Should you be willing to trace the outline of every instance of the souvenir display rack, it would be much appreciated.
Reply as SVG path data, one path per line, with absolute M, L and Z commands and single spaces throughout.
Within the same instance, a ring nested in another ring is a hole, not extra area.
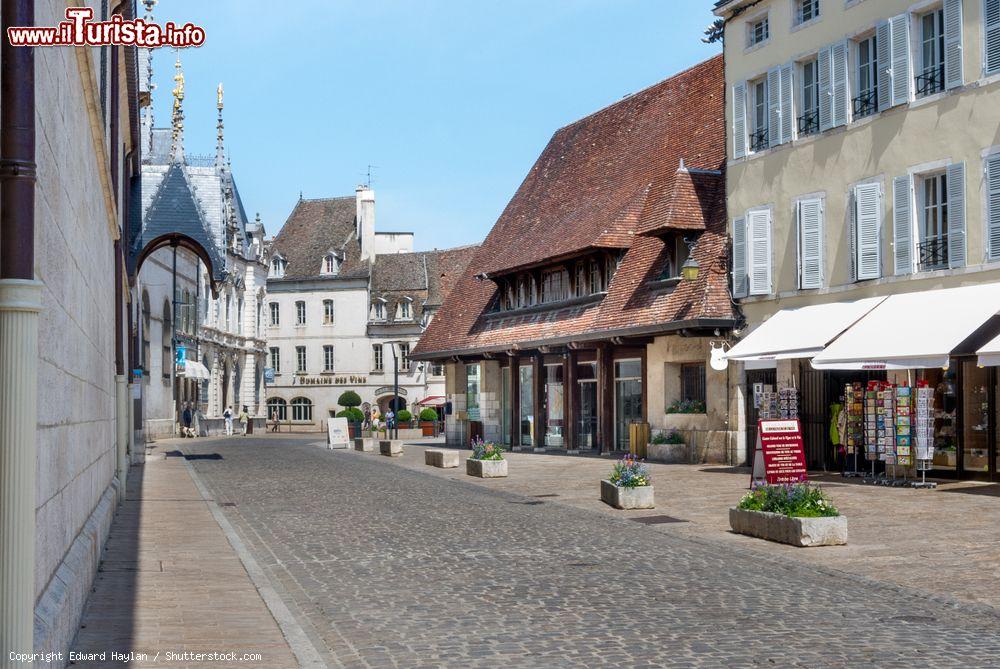
M 926 481 L 926 472 L 932 469 L 934 453 L 934 389 L 928 386 L 926 382 L 918 382 L 915 392 L 913 415 L 913 448 L 916 459 L 917 469 L 921 476 L 921 480 L 912 482 L 911 486 L 915 488 L 936 488 L 936 483 Z

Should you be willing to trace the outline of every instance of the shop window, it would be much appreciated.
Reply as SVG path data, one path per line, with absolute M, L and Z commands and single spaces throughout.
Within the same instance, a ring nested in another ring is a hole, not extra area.
M 280 349 L 277 347 L 270 347 L 269 349 L 270 365 L 275 375 L 280 374 Z
M 814 134 L 820 131 L 819 77 L 818 60 L 814 58 L 801 64 L 801 96 L 800 100 L 801 108 L 801 113 L 797 121 L 799 136 L 805 136 Z
M 271 302 L 269 305 L 270 313 L 270 324 L 273 328 L 280 325 L 280 307 L 279 303 L 275 302 Z
M 533 446 L 534 430 L 534 371 L 532 365 L 522 365 L 519 369 L 519 404 L 520 410 L 518 430 L 520 446 Z
M 313 405 L 310 399 L 303 397 L 299 397 L 291 400 L 292 420 L 298 422 L 311 422 L 313 419 Z
M 334 302 L 330 299 L 323 300 L 323 325 L 334 325 Z
M 749 144 L 751 152 L 760 152 L 769 148 L 769 132 L 768 91 L 765 77 L 748 83 L 749 99 L 748 103 L 750 111 L 749 118 Z
M 302 374 L 306 373 L 307 366 L 306 347 L 302 346 L 296 346 L 296 372 Z
M 769 16 L 766 14 L 756 19 L 748 21 L 747 26 L 748 31 L 747 38 L 747 49 L 762 43 L 769 39 Z
M 546 417 L 546 423 L 545 446 L 557 448 L 564 446 L 565 411 L 564 374 L 564 368 L 562 363 L 548 364 L 544 366 L 546 395 L 545 399 Z
M 304 301 L 296 301 L 296 326 L 302 326 L 306 324 L 306 305 Z
M 857 68 L 856 72 L 857 90 L 852 102 L 853 112 L 853 118 L 857 120 L 875 114 L 879 109 L 878 86 L 877 38 L 874 34 L 858 41 L 855 47 Z
M 480 420 L 480 398 L 481 368 L 479 364 L 470 364 L 466 366 L 466 409 L 469 420 L 477 421 Z
M 921 66 L 915 80 L 917 97 L 935 94 L 945 89 L 945 45 L 944 10 L 940 8 L 919 16 L 920 34 L 920 62 Z
M 271 398 L 267 400 L 267 414 L 269 419 L 273 420 L 276 416 L 279 421 L 287 421 L 287 404 L 283 398 Z

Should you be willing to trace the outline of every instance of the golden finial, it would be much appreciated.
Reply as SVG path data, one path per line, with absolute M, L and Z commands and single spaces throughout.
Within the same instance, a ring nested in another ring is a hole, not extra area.
M 218 86 L 217 93 L 217 108 L 222 111 L 223 107 L 223 84 L 220 82 Z

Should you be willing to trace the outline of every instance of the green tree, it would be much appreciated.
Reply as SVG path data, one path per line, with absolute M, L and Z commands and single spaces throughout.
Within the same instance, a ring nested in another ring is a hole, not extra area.
M 349 390 L 342 393 L 338 399 L 338 405 L 350 408 L 361 406 L 362 402 L 360 396 L 354 391 Z

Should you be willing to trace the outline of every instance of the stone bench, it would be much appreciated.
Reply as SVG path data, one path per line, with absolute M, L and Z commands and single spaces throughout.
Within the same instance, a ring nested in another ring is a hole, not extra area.
M 460 461 L 460 453 L 456 451 L 437 449 L 429 449 L 425 451 L 425 464 L 431 466 L 441 468 L 455 468 L 459 467 Z
M 403 442 L 398 440 L 379 440 L 379 448 L 381 455 L 389 457 L 400 457 L 403 453 Z
M 354 450 L 362 452 L 374 452 L 374 440 L 365 438 L 354 438 Z

